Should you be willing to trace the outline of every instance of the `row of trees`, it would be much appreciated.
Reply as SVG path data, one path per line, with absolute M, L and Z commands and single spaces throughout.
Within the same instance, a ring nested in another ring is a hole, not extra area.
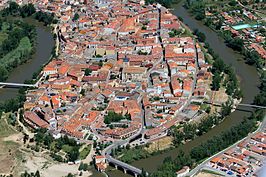
M 266 79 L 266 71 L 262 71 L 261 76 L 260 80 L 261 78 L 260 93 L 255 97 L 254 101 L 254 104 L 264 106 L 266 106 L 266 81 L 265 83 Z

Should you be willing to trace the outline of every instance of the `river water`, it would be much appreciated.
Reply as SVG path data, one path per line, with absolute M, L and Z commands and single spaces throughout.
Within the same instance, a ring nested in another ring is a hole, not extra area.
M 30 60 L 14 69 L 9 76 L 6 82 L 24 83 L 25 80 L 28 80 L 32 78 L 33 73 L 38 71 L 41 66 L 49 61 L 51 54 L 53 48 L 55 44 L 52 33 L 50 28 L 42 25 L 42 23 L 40 23 L 35 20 L 29 18 L 27 19 L 23 19 L 27 22 L 36 26 L 37 36 L 36 52 L 35 53 Z M 0 90 L 0 101 L 3 101 L 11 98 L 15 98 L 18 94 L 18 89 L 16 88 L 3 88 L 1 89 Z
M 234 68 L 236 73 L 240 79 L 240 85 L 243 92 L 244 97 L 241 103 L 252 103 L 254 98 L 259 92 L 258 86 L 260 84 L 258 75 L 255 67 L 247 65 L 244 60 L 242 55 L 239 54 L 227 47 L 224 43 L 224 41 L 218 34 L 202 24 L 202 22 L 195 20 L 182 5 L 183 3 L 181 2 L 172 6 L 173 10 L 172 13 L 177 16 L 182 17 L 185 24 L 192 30 L 197 29 L 202 32 L 206 34 L 206 42 L 208 42 L 215 53 L 217 53 L 226 64 L 230 65 Z M 242 111 L 235 111 L 229 116 L 221 123 L 202 136 L 198 137 L 194 140 L 183 145 L 179 148 L 176 148 L 167 152 L 144 159 L 133 162 L 132 166 L 133 165 L 141 169 L 144 168 L 147 172 L 152 172 L 156 171 L 166 157 L 170 156 L 175 159 L 180 149 L 188 153 L 193 147 L 197 146 L 206 141 L 235 125 L 239 124 L 243 119 L 245 117 L 249 116 L 249 113 Z M 109 169 L 108 174 L 112 177 L 118 177 L 129 176 L 122 173 L 122 171 L 118 171 L 113 169 Z

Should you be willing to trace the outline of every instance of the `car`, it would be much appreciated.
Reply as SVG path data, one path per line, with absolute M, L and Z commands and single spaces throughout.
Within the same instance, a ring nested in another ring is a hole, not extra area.
M 235 174 L 231 171 L 228 171 L 227 173 L 228 175 L 232 175 Z

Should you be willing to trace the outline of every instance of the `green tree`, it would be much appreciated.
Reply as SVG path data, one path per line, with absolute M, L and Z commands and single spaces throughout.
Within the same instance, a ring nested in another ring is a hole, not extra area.
M 213 77 L 212 84 L 212 90 L 217 91 L 219 90 L 221 81 L 222 79 L 219 73 L 216 72 Z
M 0 66 L 0 81 L 2 82 L 6 80 L 8 76 L 8 70 L 7 72 L 6 68 L 4 68 L 1 64 Z
M 85 71 L 85 76 L 89 76 L 91 74 L 92 70 L 90 68 L 86 68 Z
M 69 152 L 68 155 L 68 160 L 72 162 L 76 161 L 78 159 L 79 155 L 79 148 L 75 147 L 72 149 L 73 150 Z
M 73 21 L 77 21 L 79 18 L 79 14 L 77 13 L 75 13 L 73 19 Z

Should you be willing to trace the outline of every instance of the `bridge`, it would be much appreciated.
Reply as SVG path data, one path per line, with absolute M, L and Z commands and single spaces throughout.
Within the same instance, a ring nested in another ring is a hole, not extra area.
M 38 87 L 38 82 L 35 84 L 26 84 L 16 83 L 12 83 L 0 82 L 0 88 L 3 87 L 7 86 L 14 87 Z
M 266 109 L 266 106 L 255 105 L 251 104 L 240 103 L 240 104 L 237 105 L 239 106 L 250 107 L 255 108 Z M 210 104 L 212 104 L 218 106 L 222 106 L 223 103 L 217 102 L 213 102 L 205 101 L 205 103 Z
M 107 161 L 109 164 L 113 164 L 117 170 L 119 168 L 117 167 L 122 167 L 124 171 L 124 173 L 128 173 L 126 172 L 129 171 L 135 174 L 133 175 L 136 177 L 137 177 L 137 176 L 142 174 L 142 170 L 137 168 L 133 166 L 123 162 L 115 159 L 111 156 L 108 153 L 106 156 Z

